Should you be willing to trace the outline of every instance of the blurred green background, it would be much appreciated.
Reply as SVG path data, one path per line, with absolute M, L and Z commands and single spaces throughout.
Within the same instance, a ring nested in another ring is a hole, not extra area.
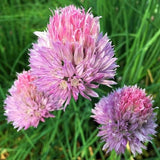
M 32 47 L 32 43 L 36 41 L 37 37 L 32 33 L 35 31 L 43 31 L 48 23 L 51 12 L 49 9 L 53 10 L 58 7 L 63 7 L 70 4 L 84 7 L 86 11 L 90 8 L 95 16 L 102 16 L 100 21 L 101 25 L 101 31 L 108 34 L 113 43 L 116 57 L 118 58 L 117 62 L 119 66 L 116 77 L 117 85 L 113 88 L 122 87 L 124 84 L 129 85 L 138 84 L 139 87 L 146 88 L 147 94 L 152 94 L 154 101 L 154 107 L 160 106 L 160 0 L 73 0 L 0 0 L 0 159 L 15 160 L 90 160 L 102 160 L 106 159 L 111 160 L 129 160 L 138 160 L 142 159 L 147 160 L 160 160 L 160 136 L 159 127 L 157 127 L 157 134 L 152 143 L 146 143 L 147 149 L 143 154 L 132 157 L 127 154 L 117 156 L 114 151 L 106 155 L 102 150 L 103 143 L 100 143 L 100 139 L 96 136 L 98 132 L 97 125 L 90 117 L 93 106 L 100 99 L 85 100 L 80 95 L 78 102 L 71 101 L 71 104 L 67 107 L 65 112 L 61 111 L 55 112 L 56 118 L 52 119 L 47 119 L 45 123 L 40 123 L 37 129 L 30 128 L 26 131 L 23 130 L 18 132 L 11 124 L 7 124 L 6 118 L 4 115 L 3 102 L 6 97 L 7 91 L 11 86 L 16 77 L 16 73 L 22 72 L 24 69 L 28 70 L 28 49 Z M 111 91 L 111 89 L 103 86 L 96 90 L 101 97 Z M 157 123 L 160 124 L 160 112 L 157 108 Z

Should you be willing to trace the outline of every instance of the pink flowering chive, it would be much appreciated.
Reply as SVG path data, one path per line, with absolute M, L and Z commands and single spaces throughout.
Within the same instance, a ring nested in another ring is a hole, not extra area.
M 88 11 L 89 12 L 85 13 L 84 9 L 76 8 L 75 6 L 71 5 L 69 6 L 64 8 L 60 8 L 57 10 L 55 10 L 54 16 L 50 18 L 50 22 L 48 26 L 49 37 L 50 37 L 52 42 L 55 41 L 60 41 L 64 43 L 69 42 L 73 42 L 73 43 L 77 42 L 83 45 L 90 43 L 95 39 L 97 38 L 100 31 L 99 18 L 100 17 L 93 17 L 93 15 Z
M 39 90 L 43 91 L 55 96 L 61 97 L 61 104 L 65 103 L 65 106 L 68 105 L 72 96 L 77 100 L 79 94 L 86 98 L 90 99 L 89 95 L 93 97 L 98 97 L 98 94 L 91 89 L 97 88 L 99 84 L 103 84 L 109 86 L 116 83 L 112 79 L 114 78 L 115 72 L 117 66 L 115 62 L 114 53 L 111 43 L 106 35 L 103 36 L 99 31 L 99 18 L 94 16 L 89 12 L 85 13 L 83 9 L 78 9 L 73 6 L 69 6 L 55 11 L 54 17 L 50 18 L 50 22 L 48 26 L 47 31 L 41 32 L 34 32 L 38 37 L 38 42 L 33 45 L 33 49 L 30 50 L 30 64 L 31 70 L 33 75 L 37 77 L 35 83 Z
M 9 91 L 10 96 L 9 94 L 7 97 L 5 101 L 5 114 L 7 117 L 8 122 L 13 122 L 14 127 L 19 129 L 20 131 L 22 128 L 26 129 L 31 126 L 36 127 L 38 126 L 40 120 L 44 122 L 44 118 L 53 117 L 55 116 L 49 113 L 49 112 L 54 110 L 58 108 L 58 103 L 44 93 L 42 92 L 38 92 L 34 84 L 31 83 L 36 79 L 34 77 L 30 75 L 30 71 L 23 71 L 23 73 L 19 74 L 18 73 L 18 78 L 14 83 L 14 84 Z
M 131 151 L 134 155 L 137 153 L 142 153 L 142 149 L 146 148 L 143 143 L 152 139 L 150 135 L 154 135 L 156 133 L 155 129 L 157 125 L 156 126 L 155 119 L 155 113 L 153 113 L 152 102 L 151 96 L 147 96 L 144 90 L 141 89 L 136 86 L 125 86 L 124 88 L 116 90 L 107 96 L 102 98 L 96 105 L 95 109 L 91 110 L 94 115 L 91 116 L 96 120 L 97 123 L 101 124 L 100 130 L 98 136 L 102 137 L 102 141 L 106 143 L 103 147 L 103 150 L 107 150 L 107 153 L 113 149 L 118 153 L 124 153 L 128 141 Z

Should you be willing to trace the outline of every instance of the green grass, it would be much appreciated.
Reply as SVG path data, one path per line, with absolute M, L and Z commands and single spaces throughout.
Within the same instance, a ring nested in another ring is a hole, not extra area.
M 32 35 L 35 30 L 43 31 L 46 27 L 51 13 L 49 9 L 54 9 L 57 7 L 73 4 L 77 6 L 83 6 L 87 11 L 90 7 L 95 16 L 103 16 L 100 20 L 101 26 L 101 31 L 108 34 L 114 45 L 116 57 L 118 58 L 117 62 L 119 66 L 116 77 L 117 85 L 113 88 L 122 87 L 124 84 L 129 85 L 137 84 L 141 87 L 146 89 L 148 93 L 153 95 L 154 99 L 154 107 L 160 106 L 160 0 L 121 0 L 117 1 L 103 0 L 84 0 L 84 2 L 77 0 L 46 0 L 4 0 L 0 4 L 0 158 L 5 155 L 8 160 L 51 160 L 55 159 L 78 160 L 102 160 L 106 159 L 111 160 L 118 160 L 123 159 L 127 160 L 131 157 L 127 153 L 123 156 L 118 156 L 114 151 L 106 155 L 102 150 L 103 143 L 100 143 L 100 139 L 96 136 L 98 132 L 97 125 L 90 117 L 93 106 L 100 99 L 95 99 L 91 102 L 80 97 L 76 104 L 73 99 L 65 112 L 59 111 L 55 113 L 56 118 L 52 119 L 46 119 L 46 123 L 40 123 L 37 129 L 31 128 L 17 132 L 11 124 L 7 124 L 6 118 L 4 115 L 3 102 L 6 96 L 8 90 L 11 86 L 16 77 L 16 73 L 28 68 L 28 49 L 32 47 L 32 43 L 36 41 L 36 36 Z M 153 142 L 147 144 L 147 151 L 143 151 L 143 154 L 135 157 L 135 159 L 154 160 L 160 159 L 160 134 L 157 127 L 158 133 Z M 97 91 L 101 97 L 107 94 L 111 89 L 101 86 Z M 157 111 L 157 123 L 160 124 L 160 111 L 158 107 Z

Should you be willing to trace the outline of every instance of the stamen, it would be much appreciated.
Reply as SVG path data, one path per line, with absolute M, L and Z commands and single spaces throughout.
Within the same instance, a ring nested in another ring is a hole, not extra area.
M 60 88 L 62 89 L 66 89 L 67 87 L 67 82 L 64 80 L 62 80 L 60 84 Z
M 79 84 L 79 79 L 74 78 L 74 79 L 71 80 L 71 86 L 77 87 Z

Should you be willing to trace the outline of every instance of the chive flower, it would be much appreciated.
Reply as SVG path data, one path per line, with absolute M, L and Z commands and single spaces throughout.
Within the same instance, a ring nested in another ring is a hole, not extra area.
M 69 104 L 72 96 L 77 101 L 79 94 L 88 99 L 91 97 L 98 97 L 98 94 L 92 89 L 98 88 L 100 84 L 106 85 L 110 87 L 115 83 L 113 79 L 115 75 L 117 65 L 116 65 L 115 61 L 113 48 L 109 39 L 105 33 L 104 37 L 100 32 L 99 21 L 99 17 L 94 17 L 89 10 L 86 14 L 83 8 L 81 9 L 74 7 L 76 6 L 71 5 L 64 8 L 57 9 L 51 18 L 46 31 L 42 32 L 34 32 L 38 37 L 38 42 L 33 44 L 33 47 L 30 51 L 30 60 L 31 74 L 37 78 L 34 82 L 38 89 L 38 90 L 46 92 L 50 95 L 60 97 L 60 101 L 62 105 L 65 104 L 65 108 Z
M 139 88 L 135 85 L 136 86 L 125 86 L 116 90 L 108 95 L 107 97 L 103 97 L 95 106 L 95 107 L 92 111 L 93 115 L 92 116 L 97 123 L 101 125 L 98 135 L 102 140 L 106 144 L 104 144 L 103 148 L 107 153 L 113 149 L 118 153 L 124 153 L 126 148 L 127 143 L 128 143 L 131 151 L 135 156 L 137 152 L 138 153 L 142 153 L 142 149 L 147 149 L 143 142 L 151 141 L 152 139 L 151 135 L 155 135 L 156 132 L 155 129 L 157 125 L 155 122 L 156 116 L 153 112 L 152 104 L 152 100 L 151 96 L 147 96 L 144 90 Z
M 39 92 L 34 84 L 32 83 L 35 79 L 32 75 L 31 77 L 30 71 L 23 71 L 23 73 L 18 74 L 18 79 L 16 80 L 15 81 L 13 86 L 9 90 L 9 94 L 6 99 L 4 103 L 5 103 L 5 114 L 7 117 L 8 122 L 13 122 L 13 124 L 14 128 L 18 128 L 18 131 L 22 129 L 22 128 L 27 129 L 31 126 L 36 127 L 37 127 L 40 121 L 45 122 L 44 118 L 53 117 L 55 116 L 50 113 L 50 111 L 55 111 L 53 110 L 59 109 L 58 101 L 57 101 L 52 97 L 47 95 L 43 92 Z

